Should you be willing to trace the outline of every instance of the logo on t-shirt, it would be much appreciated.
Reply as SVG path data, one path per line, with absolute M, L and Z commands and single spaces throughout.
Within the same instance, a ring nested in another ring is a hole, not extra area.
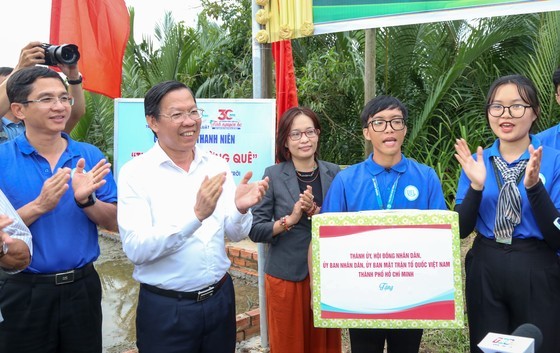
M 544 186 L 545 184 L 546 186 L 546 180 L 545 176 L 541 173 L 539 173 L 539 177 L 541 180 Z
M 404 190 L 404 196 L 410 201 L 414 201 L 418 198 L 419 194 L 419 193 L 418 189 L 414 186 L 412 185 L 408 185 Z

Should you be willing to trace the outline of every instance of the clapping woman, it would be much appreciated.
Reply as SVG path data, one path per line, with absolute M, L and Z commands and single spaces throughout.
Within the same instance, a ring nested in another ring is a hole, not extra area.
M 509 334 L 522 324 L 531 322 L 541 330 L 544 338 L 540 353 L 560 352 L 560 271 L 557 254 L 560 247 L 560 229 L 554 225 L 560 214 L 560 152 L 541 145 L 539 140 L 529 132 L 539 115 L 540 108 L 535 87 L 528 78 L 518 75 L 500 77 L 492 84 L 487 97 L 486 114 L 490 127 L 497 138 L 492 146 L 484 150 L 479 146 L 472 156 L 465 139 L 458 139 L 455 146 L 457 159 L 463 168 L 459 182 L 456 200 L 456 210 L 459 214 L 461 237 L 467 237 L 473 230 L 477 233 L 472 247 L 465 259 L 466 279 L 466 297 L 470 336 L 471 352 L 481 352 L 477 345 L 488 332 Z
M 269 176 L 269 188 L 261 203 L 253 208 L 253 225 L 249 235 L 253 241 L 270 244 L 265 269 L 266 305 L 271 353 L 341 353 L 341 338 L 339 329 L 314 328 L 310 302 L 311 298 L 307 257 L 311 236 L 311 219 L 313 215 L 319 213 L 323 199 L 334 177 L 341 169 L 336 165 L 318 159 L 318 150 L 320 127 L 316 114 L 308 108 L 296 107 L 287 110 L 279 120 L 276 142 L 276 158 L 280 163 L 267 168 L 264 175 Z

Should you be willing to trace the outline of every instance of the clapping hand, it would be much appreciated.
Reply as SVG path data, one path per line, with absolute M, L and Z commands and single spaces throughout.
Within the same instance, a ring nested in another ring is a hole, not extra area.
M 524 180 L 524 186 L 528 189 L 532 187 L 538 183 L 539 179 L 540 168 L 542 159 L 542 146 L 536 149 L 531 145 L 529 145 L 528 149 L 530 156 L 526 169 Z
M 303 193 L 298 196 L 300 196 L 299 200 L 301 204 L 301 207 L 302 211 L 306 213 L 309 217 L 316 213 L 317 207 L 316 203 L 314 201 L 314 196 L 312 192 L 312 187 L 308 184 L 306 189 Z
M 43 214 L 55 208 L 63 195 L 65 194 L 69 187 L 68 183 L 71 171 L 69 168 L 60 168 L 56 173 L 45 181 L 43 185 L 40 193 L 35 202 L 41 213 Z
M 197 197 L 194 209 L 195 214 L 201 222 L 212 214 L 216 207 L 218 200 L 222 193 L 224 184 L 226 179 L 226 172 L 222 172 L 210 178 L 206 175 L 197 193 Z
M 269 180 L 268 176 L 261 180 L 252 183 L 248 183 L 252 176 L 252 172 L 250 171 L 245 174 L 245 175 L 240 183 L 237 187 L 235 197 L 235 203 L 237 208 L 240 213 L 246 213 L 249 208 L 255 205 L 261 201 L 265 194 L 268 189 L 268 184 Z
M 467 142 L 462 138 L 456 140 L 455 148 L 457 153 L 455 155 L 456 158 L 461 165 L 466 175 L 471 182 L 471 187 L 474 189 L 479 191 L 483 189 L 486 177 L 486 169 L 483 158 L 483 150 L 481 146 L 477 146 L 476 161 L 473 157 L 470 151 Z
M 81 203 L 85 203 L 90 195 L 106 183 L 105 177 L 110 171 L 111 164 L 104 159 L 101 159 L 90 171 L 86 172 L 84 171 L 85 165 L 85 159 L 81 157 L 77 164 L 74 172 L 72 176 L 72 187 L 74 192 L 74 196 L 77 201 Z
M 7 216 L 2 214 L 0 214 L 0 244 L 5 243 L 9 245 L 13 242 L 13 240 L 8 234 L 3 231 L 3 229 L 13 223 L 13 220 Z
M 5 215 L 1 214 L 0 217 L 0 245 L 4 244 L 8 245 L 9 252 L 5 256 L 1 256 L 1 267 L 5 269 L 20 270 L 26 268 L 29 264 L 31 259 L 28 247 L 22 240 L 10 237 L 10 235 L 2 230 L 14 222 L 12 219 Z

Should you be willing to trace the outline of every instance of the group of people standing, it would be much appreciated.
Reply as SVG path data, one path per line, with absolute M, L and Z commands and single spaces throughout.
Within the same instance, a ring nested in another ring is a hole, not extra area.
M 140 352 L 234 352 L 236 339 L 235 302 L 232 280 L 227 273 L 230 263 L 225 251 L 224 238 L 239 240 L 247 236 L 252 224 L 251 208 L 261 200 L 268 187 L 268 178 L 250 183 L 251 172 L 236 186 L 226 161 L 196 147 L 203 111 L 198 108 L 193 92 L 181 82 L 168 81 L 157 84 L 148 91 L 145 98 L 146 123 L 158 139 L 152 149 L 123 166 L 119 180 L 119 192 L 106 158 L 98 148 L 90 144 L 74 141 L 66 132 L 76 101 L 67 86 L 81 83 L 82 78 L 65 80 L 54 70 L 37 64 L 44 63 L 44 49 L 32 43 L 21 52 L 32 64 L 25 67 L 17 66 L 0 85 L 0 111 L 3 115 L 7 100 L 13 116 L 22 122 L 23 129 L 0 146 L 0 352 L 41 353 L 102 353 L 102 286 L 93 262 L 99 257 L 98 227 L 120 232 L 124 251 L 135 266 L 133 277 L 141 283 L 136 317 L 137 345 Z
M 539 327 L 543 337 L 541 352 L 549 353 L 560 352 L 560 270 L 558 259 L 560 247 L 560 170 L 559 131 L 557 126 L 534 136 L 530 132 L 541 111 L 536 89 L 531 80 L 519 75 L 498 78 L 489 89 L 485 108 L 486 118 L 496 138 L 492 146 L 486 149 L 478 146 L 473 154 L 464 138 L 457 139 L 455 156 L 462 168 L 456 198 L 455 211 L 459 213 L 460 237 L 464 238 L 475 232 L 474 242 L 465 259 L 467 308 L 471 352 L 482 352 L 476 345 L 490 332 L 509 334 L 526 322 Z M 364 161 L 340 171 L 337 166 L 319 159 L 318 150 L 321 127 L 314 112 L 300 107 L 290 109 L 280 118 L 276 142 L 276 159 L 281 163 L 267 168 L 264 175 L 269 177 L 269 188 L 261 202 L 253 208 L 253 226 L 249 235 L 252 241 L 270 243 L 265 270 L 266 305 L 271 352 L 337 353 L 341 351 L 340 330 L 313 327 L 307 251 L 311 240 L 311 216 L 317 213 L 394 209 L 447 209 L 440 181 L 432 168 L 405 157 L 401 150 L 407 131 L 408 110 L 402 102 L 392 96 L 378 96 L 366 104 L 361 115 L 363 134 L 374 150 Z M 387 353 L 413 353 L 419 351 L 423 331 L 418 329 L 349 329 L 352 353 L 383 353 L 387 344 Z M 560 69 L 554 75 L 557 99 L 560 104 Z M 407 196 L 403 190 L 413 187 L 416 191 L 414 197 Z
M 267 168 L 262 179 L 251 183 L 250 171 L 236 187 L 226 161 L 201 149 L 197 144 L 204 113 L 190 88 L 176 80 L 156 84 L 146 94 L 144 101 L 146 123 L 157 139 L 152 149 L 123 165 L 116 185 L 105 157 L 95 146 L 73 141 L 65 131 L 74 101 L 61 77 L 49 68 L 34 66 L 12 72 L 5 86 L 12 113 L 25 123 L 25 133 L 0 146 L 0 274 L 0 352 L 101 352 L 101 285 L 93 264 L 99 255 L 97 226 L 119 231 L 124 252 L 134 264 L 133 278 L 141 284 L 136 319 L 137 343 L 140 353 L 203 352 L 235 352 L 235 301 L 224 237 L 236 241 L 248 236 L 255 242 L 270 243 L 265 270 L 266 305 L 271 353 L 341 353 L 341 330 L 317 328 L 313 325 L 309 264 L 312 217 L 318 213 L 394 209 L 447 209 L 441 184 L 433 169 L 403 155 L 402 148 L 407 131 L 408 111 L 403 102 L 392 96 L 378 96 L 366 104 L 360 117 L 365 138 L 374 150 L 364 161 L 344 169 L 319 158 L 320 121 L 312 110 L 297 106 L 286 111 L 279 120 L 276 142 L 276 164 Z M 549 145 L 559 137 L 557 131 L 529 134 L 541 111 L 534 84 L 524 76 L 514 75 L 497 79 L 489 89 L 485 113 L 496 140 L 490 148 L 477 147 L 473 154 L 464 138 L 456 140 L 456 157 L 462 168 L 456 199 L 461 238 L 477 232 L 473 246 L 466 256 L 466 293 L 471 352 L 479 352 L 477 345 L 488 332 L 510 333 L 522 323 L 534 323 L 543 333 L 542 353 L 560 352 L 560 269 L 557 256 L 560 246 L 560 151 Z M 374 352 L 405 353 L 419 352 L 422 329 L 350 329 L 351 348 L 353 353 Z M 413 197 L 403 191 L 415 189 Z

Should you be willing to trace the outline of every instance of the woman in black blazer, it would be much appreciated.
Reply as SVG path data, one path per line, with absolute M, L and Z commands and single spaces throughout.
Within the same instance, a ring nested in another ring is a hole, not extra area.
M 307 257 L 311 236 L 311 217 L 315 214 L 319 213 L 323 199 L 334 177 L 340 170 L 338 165 L 317 159 L 320 126 L 317 116 L 312 110 L 302 107 L 295 107 L 286 111 L 279 120 L 276 142 L 276 159 L 281 163 L 268 167 L 264 175 L 269 177 L 269 188 L 261 203 L 253 208 L 253 225 L 249 235 L 254 242 L 270 243 L 265 269 L 265 283 L 269 340 L 272 353 L 294 352 L 309 353 L 341 353 L 340 329 L 324 329 L 314 328 L 312 315 L 310 285 Z

